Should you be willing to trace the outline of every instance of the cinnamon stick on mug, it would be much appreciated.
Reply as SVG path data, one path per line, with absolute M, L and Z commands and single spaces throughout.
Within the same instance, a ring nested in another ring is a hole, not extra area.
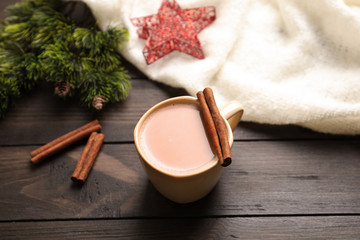
M 229 166 L 232 162 L 231 155 L 231 150 L 228 139 L 226 126 L 221 115 L 216 103 L 213 92 L 211 88 L 204 88 L 203 93 L 206 102 L 206 106 L 202 103 L 200 105 L 203 113 L 209 111 L 205 109 L 208 108 L 210 111 L 212 120 L 215 126 L 216 130 L 216 135 L 213 130 L 212 130 L 207 127 L 208 123 L 206 123 L 206 128 L 209 134 L 211 139 L 217 138 L 217 142 L 219 142 L 221 147 L 221 157 L 219 154 L 218 156 L 220 163 L 223 167 Z M 211 122 L 209 118 L 204 116 L 205 121 Z M 214 148 L 217 149 L 217 143 L 215 143 Z M 201 97 L 201 91 L 197 95 Z M 202 100 L 199 99 L 199 103 L 204 101 Z
M 219 160 L 221 165 L 223 165 L 224 160 L 222 154 L 222 152 L 217 132 L 212 116 L 206 102 L 204 94 L 201 90 L 197 94 L 201 110 L 202 110 L 204 123 L 210 139 L 210 142 Z
M 62 136 L 50 142 L 35 150 L 30 153 L 32 163 L 36 164 L 40 162 L 50 156 L 69 146 L 77 141 L 84 138 L 88 136 L 93 132 L 96 132 L 101 131 L 102 128 L 97 119 L 93 121 Z

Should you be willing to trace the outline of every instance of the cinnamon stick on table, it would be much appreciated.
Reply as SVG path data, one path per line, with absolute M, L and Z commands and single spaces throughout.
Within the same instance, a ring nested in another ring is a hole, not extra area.
M 221 152 L 222 156 L 218 155 L 219 160 L 221 165 L 225 167 L 231 164 L 232 161 L 231 156 L 231 150 L 228 139 L 226 126 L 221 115 L 216 103 L 213 92 L 211 88 L 204 88 L 203 93 L 206 103 L 205 107 L 204 104 L 200 104 L 203 112 L 207 112 L 206 107 L 210 110 L 212 120 L 213 120 L 216 130 L 216 135 L 213 130 L 212 130 L 207 127 L 208 132 L 211 137 L 209 138 L 217 138 L 217 140 L 220 144 L 221 148 Z M 209 117 L 205 118 L 209 121 Z M 218 146 L 214 146 L 215 150 Z M 201 96 L 201 94 L 196 94 Z
M 96 132 L 101 131 L 102 128 L 98 120 L 95 120 L 91 122 L 62 136 L 50 142 L 35 150 L 30 153 L 32 163 L 36 164 L 40 162 L 50 156 L 69 146 L 77 141 L 84 138 L 88 136 L 93 132 Z
M 95 132 L 93 132 L 90 136 L 85 147 L 77 164 L 71 178 L 74 182 L 84 183 L 90 171 L 99 152 L 105 138 L 104 134 Z

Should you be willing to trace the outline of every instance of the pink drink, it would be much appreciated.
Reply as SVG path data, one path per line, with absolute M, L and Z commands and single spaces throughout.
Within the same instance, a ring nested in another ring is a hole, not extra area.
M 180 104 L 174 104 L 166 106 L 152 113 L 149 118 L 145 120 L 141 130 L 140 144 L 146 158 L 150 160 L 152 164 L 160 168 L 174 173 L 181 172 L 181 173 L 199 168 L 212 160 L 214 156 L 203 125 L 199 105 L 182 103 Z

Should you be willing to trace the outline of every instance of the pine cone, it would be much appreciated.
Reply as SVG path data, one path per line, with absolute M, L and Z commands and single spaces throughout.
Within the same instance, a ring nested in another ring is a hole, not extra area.
M 55 94 L 56 94 L 61 97 L 65 97 L 68 93 L 70 89 L 70 84 L 68 82 L 64 81 L 58 81 L 56 82 L 55 83 Z
M 95 97 L 92 102 L 92 105 L 95 109 L 100 110 L 102 109 L 106 101 L 103 96 L 99 95 L 100 96 Z

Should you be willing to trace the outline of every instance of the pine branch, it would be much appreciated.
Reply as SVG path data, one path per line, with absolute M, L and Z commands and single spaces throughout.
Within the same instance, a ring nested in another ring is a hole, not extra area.
M 9 7 L 7 11 L 10 16 L 0 24 L 0 117 L 2 117 L 9 104 L 24 91 L 31 90 L 40 81 L 55 82 L 57 89 L 57 94 L 62 97 L 68 96 L 78 98 L 81 104 L 89 107 L 99 109 L 92 102 L 95 98 L 102 104 L 109 102 L 116 102 L 125 99 L 131 86 L 130 79 L 126 71 L 121 65 L 121 57 L 117 50 L 123 42 L 127 40 L 128 34 L 127 30 L 112 28 L 105 32 L 101 32 L 95 25 L 87 28 L 77 26 L 73 20 L 61 12 L 65 4 L 60 0 L 27 0 Z
M 84 81 L 80 83 L 77 88 L 81 97 L 81 102 L 87 106 L 87 107 L 91 107 L 92 102 L 94 98 L 98 96 L 102 96 L 105 101 L 105 103 L 110 102 L 117 102 L 126 98 L 131 87 L 130 78 L 125 71 L 114 71 L 109 73 L 98 70 L 96 71 L 88 72 L 86 76 L 84 76 Z
M 19 44 L 15 42 L 3 42 L 2 47 L 0 50 L 0 71 L 4 78 L 10 78 L 17 82 L 18 89 L 30 90 L 39 82 L 40 76 L 41 67 L 34 53 L 30 52 L 25 52 Z
M 17 86 L 17 82 L 15 79 L 11 78 L 6 78 L 2 76 L 0 76 L 0 118 L 3 118 L 8 107 L 13 100 L 15 98 L 19 96 L 20 94 L 19 87 Z

